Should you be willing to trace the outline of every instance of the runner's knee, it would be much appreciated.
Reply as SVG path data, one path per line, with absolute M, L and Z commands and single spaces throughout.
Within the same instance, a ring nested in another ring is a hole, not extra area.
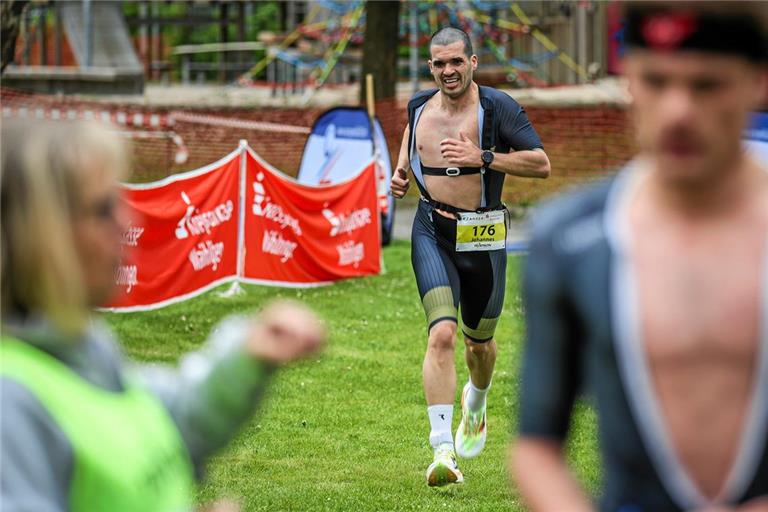
M 429 332 L 428 347 L 431 350 L 446 351 L 453 351 L 455 347 L 456 332 L 457 328 L 456 323 L 449 321 L 440 321 L 431 327 Z
M 493 338 L 483 341 L 478 341 L 471 338 L 465 336 L 465 344 L 470 353 L 477 357 L 485 357 L 494 352 L 494 345 L 492 344 Z

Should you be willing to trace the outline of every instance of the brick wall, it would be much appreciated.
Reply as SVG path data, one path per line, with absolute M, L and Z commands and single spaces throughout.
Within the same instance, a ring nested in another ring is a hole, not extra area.
M 606 175 L 628 160 L 634 152 L 629 120 L 626 109 L 611 105 L 583 107 L 528 107 L 526 112 L 541 138 L 552 164 L 552 176 L 546 180 L 507 178 L 504 192 L 504 200 L 513 205 L 527 205 L 564 188 Z M 178 121 L 171 129 L 182 137 L 190 155 L 184 164 L 175 164 L 176 145 L 168 136 L 139 136 L 132 131 L 134 181 L 147 181 L 161 178 L 170 174 L 198 168 L 217 160 L 236 148 L 240 139 L 246 139 L 259 154 L 275 167 L 294 176 L 298 169 L 307 135 L 259 130 L 236 129 Z M 325 108 L 292 108 L 184 109 L 189 113 L 275 123 L 309 128 Z M 3 107 L 17 105 L 68 108 L 138 112 L 145 114 L 168 114 L 169 110 L 137 106 L 108 105 L 93 102 L 89 103 L 60 97 L 28 94 L 2 89 Z M 387 138 L 392 162 L 396 159 L 407 118 L 404 105 L 390 102 L 380 102 L 376 110 Z M 158 135 L 169 128 L 156 128 Z M 153 130 L 143 129 L 151 135 Z
M 553 168 L 552 176 L 546 180 L 507 178 L 503 197 L 511 204 L 529 204 L 555 192 L 582 182 L 603 176 L 617 168 L 632 156 L 634 149 L 626 110 L 613 106 L 594 107 L 532 107 L 527 109 L 528 116 L 542 139 Z M 171 154 L 165 159 L 168 163 L 159 167 L 174 172 L 198 167 L 216 160 L 236 147 L 239 139 L 243 138 L 272 165 L 292 175 L 298 171 L 306 135 L 212 127 L 195 124 L 177 123 L 175 130 L 183 137 L 190 152 L 190 159 L 182 166 L 173 165 Z M 324 109 L 310 108 L 306 109 L 278 109 L 197 111 L 213 115 L 310 127 Z M 377 112 L 386 136 L 393 165 L 396 160 L 407 118 L 403 105 L 378 104 Z M 137 166 L 137 178 L 156 177 L 164 172 L 152 166 L 152 156 Z M 146 146 L 142 148 L 140 140 L 137 144 L 137 158 L 159 151 Z

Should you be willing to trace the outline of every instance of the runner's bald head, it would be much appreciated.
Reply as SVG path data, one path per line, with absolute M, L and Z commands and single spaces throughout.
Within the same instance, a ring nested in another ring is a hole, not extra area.
M 462 42 L 464 47 L 464 52 L 467 57 L 471 57 L 473 54 L 472 44 L 468 35 L 462 30 L 452 27 L 446 27 L 439 30 L 432 35 L 430 42 L 430 49 L 434 46 L 446 46 L 458 42 Z

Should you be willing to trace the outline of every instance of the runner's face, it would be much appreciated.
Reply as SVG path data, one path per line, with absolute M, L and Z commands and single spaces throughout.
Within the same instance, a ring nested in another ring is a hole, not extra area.
M 463 42 L 459 41 L 444 46 L 434 45 L 430 47 L 431 57 L 429 64 L 430 70 L 442 94 L 452 98 L 460 97 L 467 89 L 472 82 L 473 72 L 477 67 L 477 57 L 473 54 L 470 58 L 465 54 Z
M 637 140 L 641 150 L 655 160 L 658 169 L 666 178 L 688 184 L 701 183 L 730 170 L 738 160 L 741 149 L 741 136 L 750 110 L 755 109 L 764 93 L 765 77 L 758 68 L 742 58 L 702 52 L 663 53 L 637 50 L 626 58 L 626 71 L 633 100 L 633 113 Z
M 87 295 L 91 306 L 101 306 L 109 299 L 115 286 L 115 275 L 121 260 L 121 244 L 122 236 L 128 225 L 127 213 L 120 200 L 118 186 L 112 174 L 102 169 L 96 168 L 95 172 L 87 173 L 87 178 L 81 186 L 78 204 L 73 215 L 73 230 L 75 245 L 83 273 Z

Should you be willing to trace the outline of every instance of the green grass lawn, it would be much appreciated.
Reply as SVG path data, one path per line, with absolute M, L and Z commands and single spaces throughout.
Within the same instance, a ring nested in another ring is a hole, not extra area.
M 246 293 L 232 298 L 221 298 L 215 290 L 190 301 L 153 312 L 105 315 L 120 337 L 129 355 L 138 360 L 173 363 L 183 353 L 201 346 L 212 326 L 227 314 L 254 310 L 274 297 L 289 297 L 307 302 L 327 320 L 332 337 L 323 355 L 291 367 L 275 377 L 264 405 L 228 448 L 210 461 L 208 477 L 200 489 L 199 500 L 205 503 L 224 496 L 239 498 L 244 510 L 296 511 L 323 510 L 355 511 L 404 510 L 448 510 L 452 511 L 524 510 L 516 491 L 509 486 L 506 469 L 506 450 L 517 412 L 518 371 L 524 327 L 518 281 L 520 258 L 510 256 L 506 304 L 497 332 L 499 355 L 488 408 L 489 436 L 485 451 L 476 459 L 458 461 L 465 476 L 465 485 L 441 489 L 427 488 L 423 474 L 432 457 L 428 442 L 429 429 L 421 381 L 421 367 L 426 339 L 424 318 L 410 265 L 410 244 L 397 242 L 383 251 L 387 272 L 381 276 L 349 280 L 327 287 L 303 290 L 245 286 Z M 569 455 L 576 472 L 588 488 L 594 490 L 600 481 L 594 414 L 582 404 L 579 408 L 569 445 Z M 456 355 L 460 391 L 468 375 L 460 349 Z M 454 428 L 458 424 L 460 410 L 454 411 Z

